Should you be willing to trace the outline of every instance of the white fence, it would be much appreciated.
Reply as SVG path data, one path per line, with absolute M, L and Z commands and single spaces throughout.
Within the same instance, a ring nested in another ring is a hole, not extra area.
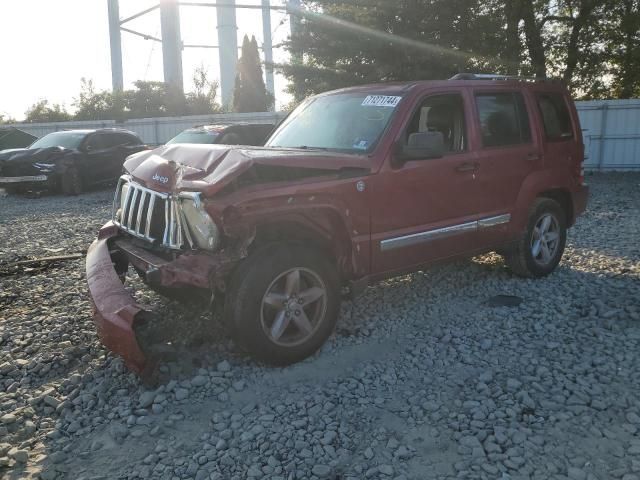
M 585 101 L 576 103 L 581 123 L 587 158 L 585 164 L 586 170 L 640 170 L 640 99 L 626 100 Z M 144 142 L 152 145 L 164 143 L 184 129 L 200 124 L 244 121 L 262 123 L 276 123 L 286 115 L 282 112 L 238 113 L 211 115 L 138 119 L 128 120 L 119 124 L 114 121 L 88 121 L 49 123 L 16 124 L 14 126 L 39 137 L 57 130 L 77 128 L 96 128 L 117 126 L 136 132 Z
M 576 102 L 576 104 L 582 127 L 586 153 L 585 169 L 590 170 L 640 170 L 640 99 L 623 100 L 588 101 Z
M 53 123 L 28 123 L 11 125 L 36 136 L 41 137 L 52 132 L 67 129 L 87 129 L 111 127 L 125 128 L 138 134 L 145 143 L 152 145 L 163 144 L 183 130 L 197 125 L 222 123 L 250 122 L 254 123 L 275 124 L 287 114 L 279 112 L 258 112 L 256 113 L 236 113 L 175 117 L 165 117 L 134 119 L 119 123 L 112 120 L 59 122 Z

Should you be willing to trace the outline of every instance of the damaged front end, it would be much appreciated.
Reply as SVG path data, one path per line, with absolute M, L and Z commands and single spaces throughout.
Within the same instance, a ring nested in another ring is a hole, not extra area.
M 251 235 L 232 239 L 229 245 L 223 246 L 218 226 L 205 211 L 198 192 L 164 192 L 150 189 L 133 180 L 130 175 L 123 175 L 118 183 L 113 203 L 112 221 L 103 227 L 88 251 L 86 264 L 88 284 L 94 307 L 94 318 L 101 341 L 115 353 L 123 357 L 127 366 L 140 374 L 153 367 L 160 354 L 166 352 L 166 345 L 174 341 L 167 329 L 155 328 L 160 322 L 150 308 L 138 304 L 125 288 L 124 283 L 129 266 L 133 267 L 147 285 L 166 296 L 182 291 L 208 298 L 211 305 L 216 293 L 224 289 L 224 279 L 238 262 L 247 255 L 246 248 L 251 240 Z
M 271 241 L 272 234 L 285 233 L 304 242 L 318 231 L 317 242 L 329 245 L 332 239 L 340 239 L 345 246 L 349 244 L 348 238 L 332 233 L 331 226 L 338 220 L 317 214 L 334 199 L 330 194 L 303 193 L 302 183 L 319 179 L 341 181 L 365 170 L 366 160 L 325 152 L 287 151 L 267 149 L 230 149 L 212 145 L 170 145 L 130 156 L 123 167 L 127 173 L 119 179 L 113 202 L 112 220 L 101 229 L 87 256 L 87 277 L 94 306 L 94 318 L 102 342 L 115 353 L 122 356 L 131 369 L 142 374 L 155 364 L 159 347 L 171 340 L 161 325 L 167 322 L 154 316 L 149 308 L 137 303 L 122 284 L 130 265 L 134 267 L 145 283 L 164 296 L 172 297 L 182 293 L 195 294 L 209 302 L 209 306 L 221 306 L 217 300 L 226 289 L 229 275 L 247 255 L 251 245 Z M 292 222 L 297 220 L 309 227 L 290 231 Z M 345 263 L 348 255 L 339 250 L 337 254 L 339 264 Z
M 238 261 L 246 255 L 246 251 L 236 248 L 212 253 L 200 251 L 186 251 L 168 256 L 149 251 L 128 235 L 124 235 L 115 223 L 109 222 L 100 231 L 98 237 L 88 249 L 86 263 L 87 280 L 94 309 L 94 318 L 99 336 L 104 345 L 122 357 L 129 368 L 141 374 L 152 369 L 168 342 L 175 340 L 167 337 L 166 333 L 153 328 L 156 318 L 151 309 L 136 302 L 123 285 L 129 264 L 134 267 L 150 287 L 161 289 L 177 289 L 185 287 L 206 292 L 210 295 L 223 284 L 223 279 Z

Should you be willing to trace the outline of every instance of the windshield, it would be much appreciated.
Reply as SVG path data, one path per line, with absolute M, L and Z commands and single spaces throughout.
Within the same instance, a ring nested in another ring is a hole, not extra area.
M 203 144 L 214 144 L 219 135 L 219 133 L 211 131 L 199 130 L 192 130 L 190 131 L 185 131 L 179 134 L 175 137 L 168 141 L 167 144 L 180 143 Z
M 30 149 L 54 147 L 58 146 L 70 149 L 78 148 L 82 141 L 86 136 L 86 132 L 55 132 L 46 135 L 30 145 Z
M 272 147 L 313 148 L 360 153 L 365 153 L 371 151 L 388 124 L 401 98 L 400 96 L 375 95 L 359 93 L 357 94 L 336 94 L 312 98 L 296 108 L 270 138 L 265 145 Z

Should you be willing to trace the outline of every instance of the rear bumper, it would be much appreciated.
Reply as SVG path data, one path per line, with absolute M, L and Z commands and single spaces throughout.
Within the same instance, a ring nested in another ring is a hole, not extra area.
M 586 185 L 580 185 L 577 189 L 572 192 L 573 216 L 571 223 L 573 226 L 578 216 L 585 212 L 588 200 L 589 194 L 589 187 Z

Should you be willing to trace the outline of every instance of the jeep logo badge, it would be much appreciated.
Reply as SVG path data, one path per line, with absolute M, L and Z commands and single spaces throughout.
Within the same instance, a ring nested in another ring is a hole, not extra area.
M 158 175 L 158 173 L 156 173 L 152 178 L 152 179 L 164 184 L 168 183 L 168 177 Z

